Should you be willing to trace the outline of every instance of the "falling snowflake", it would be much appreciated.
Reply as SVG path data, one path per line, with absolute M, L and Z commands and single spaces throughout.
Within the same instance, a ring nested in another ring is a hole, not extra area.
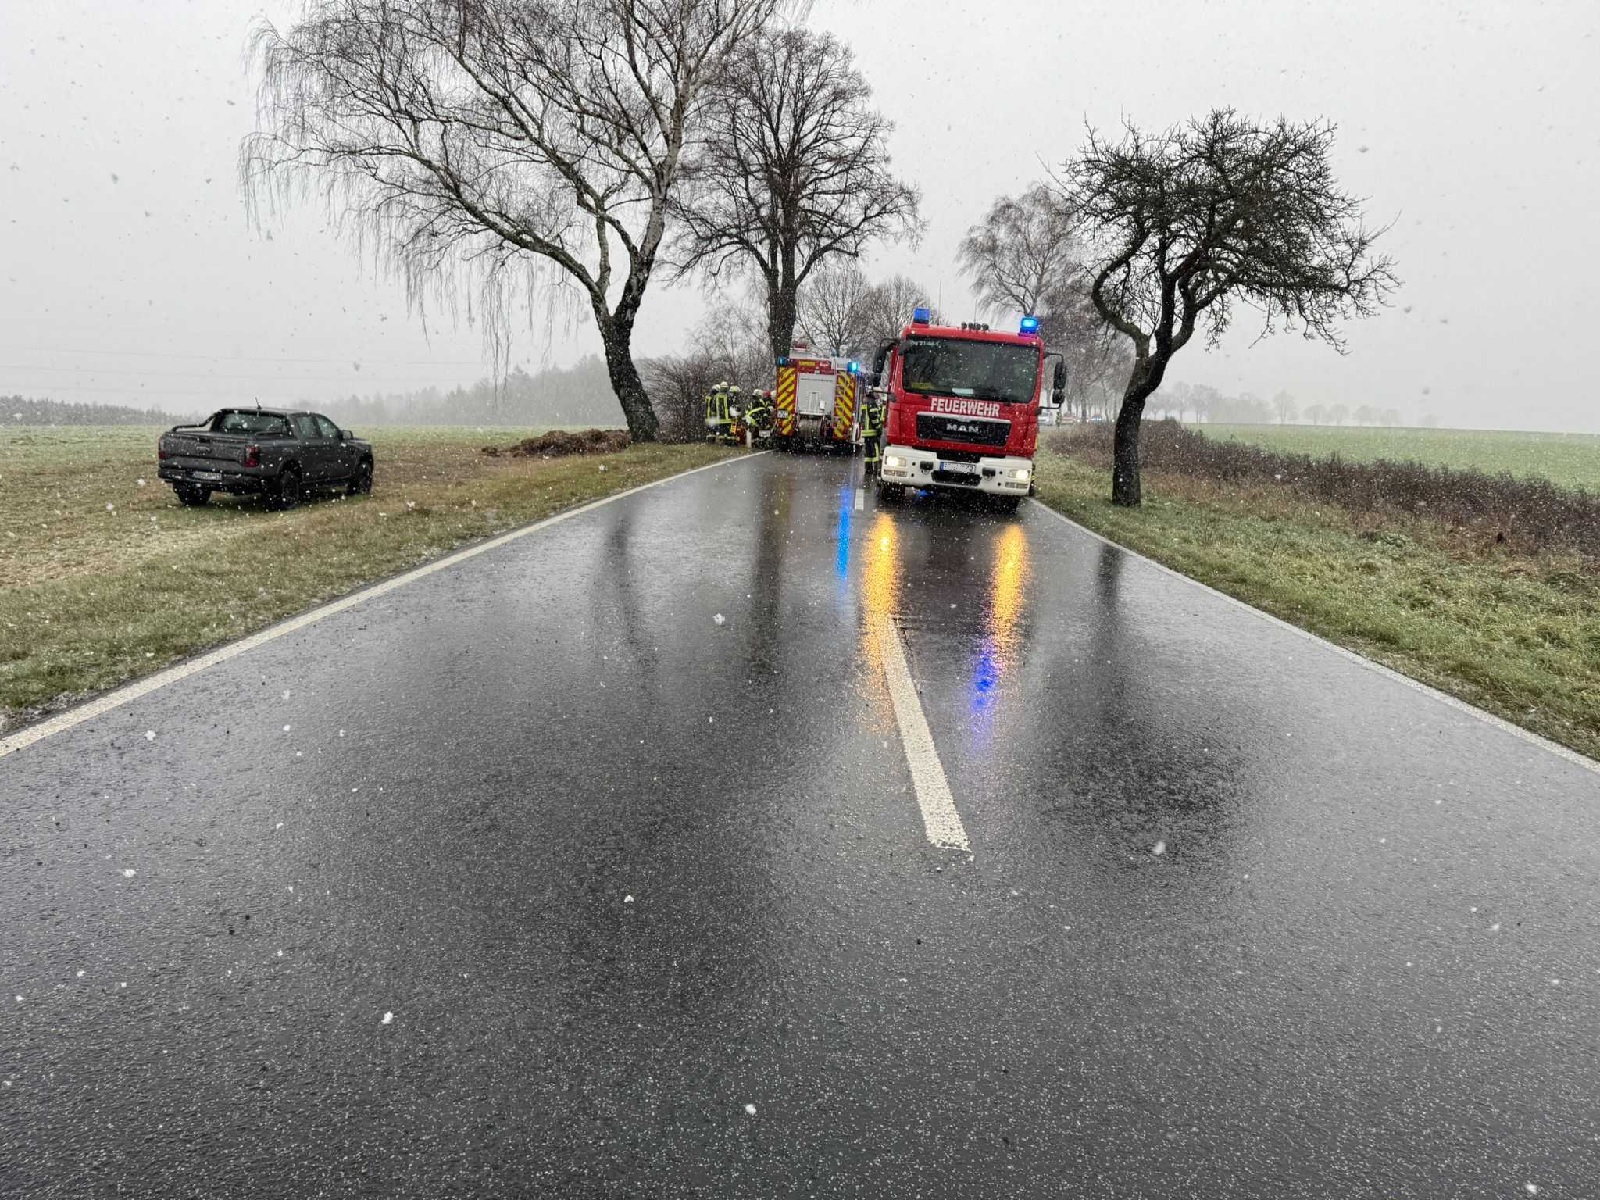
M 747 1115 L 753 1117 L 756 1115 L 757 1110 L 755 1104 L 746 1104 L 743 1109 Z
M 146 732 L 145 736 L 147 741 L 153 742 L 156 738 L 156 734 L 155 731 L 151 730 Z
M 1163 856 L 1166 852 L 1167 846 L 1165 841 L 1158 841 L 1152 849 L 1152 854 L 1156 856 Z
M 386 1026 L 392 1024 L 394 1020 L 394 1013 L 386 1011 L 382 1019 L 382 1024 Z
M 626 905 L 630 905 L 635 903 L 635 898 L 632 894 L 625 896 L 623 903 Z
M 722 613 L 717 613 L 713 619 L 715 624 L 719 626 L 725 626 L 727 619 Z
M 134 878 L 137 874 L 136 869 L 129 868 L 122 871 L 123 878 Z

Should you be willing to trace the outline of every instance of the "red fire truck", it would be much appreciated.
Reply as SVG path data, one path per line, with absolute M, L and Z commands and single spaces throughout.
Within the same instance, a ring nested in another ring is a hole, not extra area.
M 983 325 L 935 326 L 928 309 L 919 309 L 900 339 L 881 348 L 873 365 L 877 395 L 887 406 L 878 494 L 884 501 L 900 497 L 908 489 L 941 488 L 983 493 L 1011 511 L 1031 492 L 1041 404 L 1058 410 L 1064 398 L 1066 373 L 1060 357 L 1047 355 L 1036 317 L 1025 317 L 1017 333 L 996 332 Z M 1047 358 L 1055 362 L 1050 391 L 1045 393 Z
M 790 355 L 778 361 L 774 399 L 773 440 L 778 450 L 810 447 L 835 448 L 853 451 L 858 441 L 861 370 L 860 363 L 819 355 L 802 346 L 795 346 Z

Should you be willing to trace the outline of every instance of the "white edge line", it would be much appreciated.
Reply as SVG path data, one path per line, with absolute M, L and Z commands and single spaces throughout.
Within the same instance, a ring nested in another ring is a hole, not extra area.
M 1232 605 L 1255 615 L 1304 640 L 1312 642 L 1358 665 L 1481 721 L 1592 773 L 1600 774 L 1600 763 L 1580 753 L 1525 729 L 1496 715 L 1384 665 L 1228 594 L 1097 533 L 1035 498 L 1034 503 L 1041 509 L 1094 540 L 1117 549 L 1165 574 L 1198 588 Z
M 877 617 L 885 674 L 900 731 L 902 744 L 929 842 L 939 848 L 972 854 L 970 843 L 957 809 L 909 668 L 900 632 L 890 617 Z
M 688 477 L 761 457 L 769 451 L 760 452 L 709 464 L 631 488 L 564 511 L 458 551 L 414 569 L 180 663 L 0 739 L 0 759 L 101 716 L 134 701 L 285 636 L 393 592 L 409 584 L 615 502 Z

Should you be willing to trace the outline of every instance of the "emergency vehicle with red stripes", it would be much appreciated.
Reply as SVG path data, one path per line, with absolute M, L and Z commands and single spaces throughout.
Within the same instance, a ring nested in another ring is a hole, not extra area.
M 887 407 L 877 491 L 881 500 L 893 500 L 909 489 L 945 489 L 976 492 L 996 499 L 1003 508 L 1015 509 L 1032 490 L 1040 408 L 1059 409 L 1064 399 L 1067 372 L 1060 356 L 1047 354 L 1037 318 L 1025 317 L 1017 333 L 1001 332 L 974 323 L 952 328 L 933 324 L 931 311 L 920 307 L 900 338 L 881 347 L 873 363 L 874 392 Z
M 796 345 L 788 356 L 778 360 L 776 386 L 773 397 L 773 445 L 780 450 L 811 448 L 838 449 L 853 453 L 859 444 L 860 415 L 859 406 L 863 396 L 861 364 L 816 353 L 803 345 Z

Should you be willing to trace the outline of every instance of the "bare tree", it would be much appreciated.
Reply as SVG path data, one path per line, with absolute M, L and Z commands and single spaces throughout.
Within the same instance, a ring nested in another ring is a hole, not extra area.
M 1350 416 L 1350 411 L 1347 405 L 1341 403 L 1330 406 L 1326 411 L 1330 423 L 1336 426 L 1343 426 Z
M 547 267 L 580 292 L 598 326 L 613 387 L 635 439 L 653 440 L 659 427 L 631 354 L 636 318 L 659 257 L 692 126 L 707 88 L 784 2 L 773 0 L 312 0 L 287 32 L 262 23 L 253 43 L 261 75 L 257 131 L 240 153 L 243 184 L 253 201 L 299 199 L 308 184 L 319 187 L 333 218 L 363 246 L 376 246 L 404 276 L 413 294 L 465 274 L 480 285 L 492 328 L 503 321 L 512 296 L 533 294 Z
M 772 386 L 773 363 L 768 354 L 764 316 L 759 303 L 723 301 L 708 312 L 692 335 L 689 353 L 652 358 L 641 363 L 641 372 L 661 421 L 664 435 L 674 440 L 700 440 L 704 435 L 704 400 L 715 384 L 733 383 L 748 391 Z
M 1272 403 L 1280 424 L 1290 424 L 1298 420 L 1299 414 L 1298 405 L 1293 396 L 1285 390 L 1280 390 L 1274 397 Z
M 1077 409 L 1082 420 L 1088 418 L 1090 405 L 1119 378 L 1126 379 L 1134 358 L 1128 344 L 1106 324 L 1087 295 L 1074 279 L 1047 297 L 1041 328 L 1048 349 L 1061 353 L 1067 366 L 1068 384 L 1066 400 L 1068 407 Z
M 1388 428 L 1396 428 L 1402 425 L 1402 418 L 1400 412 L 1393 408 L 1383 409 L 1379 417 L 1380 424 Z
M 855 262 L 841 260 L 829 264 L 813 274 L 800 293 L 798 327 L 812 346 L 834 358 L 866 353 L 873 348 L 862 342 L 862 307 L 871 288 L 864 273 Z
M 958 248 L 958 262 L 963 273 L 971 279 L 983 310 L 995 314 L 1010 312 L 1042 316 L 1082 273 L 1082 253 L 1075 237 L 1073 221 L 1059 194 L 1045 184 L 1035 184 L 1019 197 L 1000 197 L 979 224 L 970 228 Z
M 864 351 L 874 351 L 885 342 L 899 338 L 910 323 L 917 307 L 928 307 L 935 323 L 943 319 L 931 306 L 927 289 L 903 275 L 896 275 L 888 281 L 869 287 L 862 297 L 857 312 L 856 343 Z
M 1062 197 L 1088 246 L 1092 298 L 1102 317 L 1133 345 L 1134 363 L 1125 387 L 1116 426 L 1112 498 L 1117 505 L 1137 506 L 1142 498 L 1138 446 L 1145 401 L 1160 385 L 1171 360 L 1203 326 L 1213 344 L 1228 327 L 1239 302 L 1262 313 L 1265 334 L 1283 325 L 1342 349 L 1339 321 L 1373 314 L 1396 283 L 1390 259 L 1372 253 L 1378 233 L 1363 226 L 1359 201 L 1336 187 L 1328 159 L 1335 130 L 1326 122 L 1257 124 L 1227 109 L 1153 135 L 1129 126 L 1120 141 L 1110 142 L 1091 130 L 1086 147 L 1062 172 Z
M 1166 397 L 1165 411 L 1181 422 L 1190 405 L 1190 398 L 1193 390 L 1191 385 L 1182 381 L 1167 382 L 1156 395 Z
M 919 236 L 918 191 L 892 175 L 886 141 L 893 125 L 871 106 L 871 89 L 854 64 L 852 50 L 831 35 L 793 28 L 766 30 L 746 52 L 731 60 L 708 104 L 707 122 L 688 167 L 692 183 L 677 206 L 683 229 L 677 248 L 682 269 L 699 269 L 710 279 L 753 271 L 766 286 L 770 344 L 774 358 L 786 354 L 793 342 L 800 290 L 816 270 L 833 257 L 857 258 L 872 241 Z
M 747 389 L 770 387 L 774 383 L 775 365 L 768 348 L 763 307 L 758 298 L 747 295 L 741 302 L 725 298 L 712 307 L 695 330 L 692 341 L 696 352 L 707 357 L 718 366 L 720 379 Z
M 1313 425 L 1321 425 L 1327 422 L 1328 414 L 1326 406 L 1318 403 L 1313 403 L 1306 408 L 1305 413 L 1306 419 Z

